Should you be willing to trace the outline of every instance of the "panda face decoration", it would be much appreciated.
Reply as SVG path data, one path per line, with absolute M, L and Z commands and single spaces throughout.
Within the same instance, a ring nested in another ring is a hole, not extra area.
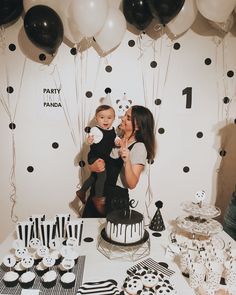
M 41 240 L 37 238 L 32 238 L 29 243 L 29 245 L 32 249 L 36 249 L 40 247 L 42 244 Z
M 27 255 L 28 255 L 28 251 L 27 248 L 23 247 L 21 248 L 17 248 L 15 251 L 15 255 L 16 257 L 21 259 Z
M 43 261 L 42 259 L 43 264 L 47 267 L 52 267 L 55 263 L 55 258 L 54 258 L 50 256 L 47 256 L 43 257 Z
M 27 255 L 28 256 L 23 257 L 21 261 L 22 266 L 27 269 L 32 267 L 34 264 L 34 260 L 31 256 Z
M 47 255 L 49 252 L 49 251 L 48 247 L 44 246 L 40 246 L 37 250 L 37 253 L 39 257 L 43 257 Z

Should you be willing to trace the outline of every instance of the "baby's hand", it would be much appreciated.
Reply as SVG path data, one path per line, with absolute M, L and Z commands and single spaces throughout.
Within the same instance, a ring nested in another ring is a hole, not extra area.
M 90 134 L 89 134 L 87 138 L 87 144 L 89 144 L 89 145 L 93 144 L 94 140 L 94 136 Z

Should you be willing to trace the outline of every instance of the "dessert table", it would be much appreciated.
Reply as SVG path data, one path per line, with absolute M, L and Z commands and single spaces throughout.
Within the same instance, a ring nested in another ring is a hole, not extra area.
M 170 234 L 172 229 L 171 225 L 166 224 L 166 229 L 155 236 L 154 237 L 154 232 L 147 228 L 146 229 L 149 234 L 149 238 L 150 238 L 148 246 L 150 250 L 149 254 L 139 260 L 134 261 L 126 259 L 122 259 L 121 257 L 108 257 L 101 252 L 98 246 L 101 241 L 101 232 L 105 225 L 105 219 L 89 218 L 83 218 L 83 229 L 81 241 L 79 248 L 79 255 L 85 257 L 83 270 L 80 273 L 82 283 L 87 282 L 105 281 L 111 279 L 116 281 L 118 289 L 121 290 L 121 288 L 127 275 L 127 270 L 140 262 L 150 258 L 155 261 L 164 263 L 173 273 L 171 276 L 171 280 L 176 291 L 176 294 L 185 294 L 192 295 L 196 294 L 193 289 L 189 287 L 188 279 L 182 275 L 178 266 L 174 261 L 173 256 L 166 250 L 171 243 Z M 15 233 L 11 233 L 0 245 L 0 260 L 2 261 L 4 256 L 9 253 L 12 247 L 13 240 L 16 238 Z M 225 232 L 221 232 L 217 235 L 226 243 L 230 241 L 232 243 L 232 247 L 236 248 L 236 242 L 229 237 Z M 31 293 L 23 293 L 27 295 Z

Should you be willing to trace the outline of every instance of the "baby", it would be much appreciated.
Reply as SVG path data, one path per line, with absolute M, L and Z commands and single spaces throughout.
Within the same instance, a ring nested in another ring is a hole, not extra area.
M 90 150 L 88 154 L 88 163 L 91 165 L 99 158 L 103 159 L 106 162 L 110 156 L 111 151 L 113 147 L 120 145 L 120 138 L 116 134 L 115 129 L 112 125 L 115 119 L 115 111 L 111 106 L 107 105 L 100 105 L 96 110 L 95 114 L 95 118 L 97 125 L 91 128 L 90 133 L 87 139 L 87 143 L 90 144 Z M 92 172 L 82 185 L 81 189 L 76 192 L 77 195 L 85 205 L 86 199 L 86 193 L 89 188 L 95 183 L 95 193 L 94 197 L 100 198 L 104 198 L 103 193 L 104 186 L 106 179 L 106 170 L 98 173 Z

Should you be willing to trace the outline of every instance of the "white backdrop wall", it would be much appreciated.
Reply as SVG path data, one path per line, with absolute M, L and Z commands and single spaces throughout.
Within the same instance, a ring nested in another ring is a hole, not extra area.
M 181 202 L 193 199 L 197 190 L 205 190 L 209 201 L 219 206 L 224 211 L 236 183 L 236 100 L 235 95 L 236 47 L 235 26 L 228 34 L 222 35 L 199 15 L 191 29 L 177 39 L 172 39 L 165 34 L 150 38 L 156 33 L 138 35 L 128 29 L 122 42 L 114 51 L 102 58 L 92 46 L 73 55 L 69 46 L 63 42 L 54 57 L 47 55 L 45 62 L 39 59 L 40 50 L 27 40 L 23 30 L 23 20 L 21 19 L 1 32 L 0 75 L 0 93 L 1 97 L 0 116 L 1 147 L 0 152 L 0 241 L 15 227 L 14 221 L 26 219 L 33 214 L 45 213 L 49 217 L 53 217 L 57 213 L 68 213 L 78 216 L 69 204 L 74 200 L 77 188 L 88 172 L 85 167 L 81 169 L 79 162 L 86 159 L 86 150 L 83 143 L 86 135 L 84 129 L 93 117 L 94 111 L 106 94 L 107 87 L 111 90 L 110 96 L 113 105 L 118 113 L 117 99 L 123 99 L 125 92 L 127 99 L 132 99 L 132 104 L 140 104 L 148 106 L 154 114 L 158 147 L 155 163 L 147 166 L 136 189 L 130 192 L 131 197 L 138 201 L 137 209 L 145 214 L 148 222 L 155 212 L 155 202 L 159 200 L 163 201 L 162 215 L 167 220 L 175 219 L 178 215 L 183 213 L 180 206 Z M 226 152 L 225 156 L 220 156 L 221 149 Z M 17 48 L 12 48 L 13 43 Z

